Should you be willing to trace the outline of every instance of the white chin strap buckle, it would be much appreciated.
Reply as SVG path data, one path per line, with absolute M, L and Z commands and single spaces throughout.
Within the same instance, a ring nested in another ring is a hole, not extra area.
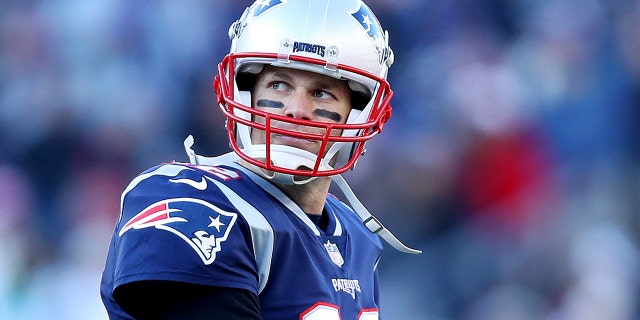
M 270 145 L 270 159 L 273 165 L 279 167 L 295 170 L 304 170 L 306 167 L 310 172 L 316 163 L 317 155 L 302 149 L 283 145 Z M 267 170 L 256 166 L 265 178 L 269 179 L 277 183 L 284 184 L 305 184 L 315 179 L 317 177 L 309 176 L 299 176 Z M 263 144 L 259 145 L 254 145 L 241 150 L 250 157 L 256 159 L 266 159 L 266 145 Z M 319 171 L 327 171 L 335 169 L 328 164 L 325 159 L 321 159 L 321 163 L 319 167 Z

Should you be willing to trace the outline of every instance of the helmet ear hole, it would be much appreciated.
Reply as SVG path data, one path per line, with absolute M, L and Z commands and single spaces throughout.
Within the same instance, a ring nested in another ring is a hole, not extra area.
M 252 91 L 256 81 L 256 75 L 252 73 L 240 73 L 236 75 L 236 82 L 237 86 L 240 91 Z
M 369 102 L 371 98 L 365 94 L 361 92 L 355 91 L 351 91 L 351 107 L 354 109 L 362 111 L 366 107 Z

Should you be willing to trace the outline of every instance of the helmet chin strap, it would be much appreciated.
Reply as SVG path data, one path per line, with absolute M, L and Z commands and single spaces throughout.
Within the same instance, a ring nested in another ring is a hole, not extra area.
M 405 245 L 398 239 L 376 218 L 363 205 L 356 196 L 342 176 L 338 174 L 330 177 L 334 181 L 344 195 L 354 211 L 363 223 L 372 233 L 376 234 L 397 250 L 401 252 L 413 254 L 420 254 L 422 251 L 410 248 Z M 208 165 L 212 166 L 232 164 L 241 159 L 235 152 L 231 152 L 215 157 L 206 157 L 198 155 L 193 151 L 192 147 L 194 143 L 194 138 L 190 135 L 184 140 L 184 146 L 191 163 L 195 165 Z M 295 178 L 290 175 L 283 175 L 283 179 L 294 184 L 301 184 L 296 182 Z M 292 150 L 287 150 L 290 148 L 298 150 L 297 148 L 288 147 L 282 148 L 285 154 L 291 155 Z M 305 159 L 303 149 L 300 153 L 300 158 Z M 313 164 L 315 161 L 306 159 L 301 162 L 312 161 Z M 313 156 L 314 160 L 316 156 L 309 152 Z M 293 151 L 294 155 L 299 152 Z
M 314 154 L 305 150 L 285 145 L 271 145 L 269 150 L 271 164 L 278 167 L 294 169 L 301 169 L 306 168 L 310 170 L 315 167 L 317 156 Z M 253 165 L 261 175 L 275 183 L 289 185 L 299 185 L 308 183 L 316 178 L 312 176 L 302 176 L 270 171 L 260 167 Z M 253 144 L 241 150 L 250 157 L 256 159 L 266 159 L 267 151 L 267 146 L 264 144 Z M 321 159 L 319 170 L 333 170 L 334 168 L 328 164 L 326 160 Z

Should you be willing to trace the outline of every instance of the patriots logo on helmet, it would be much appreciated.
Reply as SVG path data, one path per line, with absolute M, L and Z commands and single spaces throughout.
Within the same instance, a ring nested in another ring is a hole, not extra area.
M 358 22 L 367 33 L 370 37 L 374 39 L 383 37 L 381 28 L 379 23 L 377 19 L 369 7 L 361 1 L 359 7 L 355 11 L 351 12 L 351 16 Z
M 375 15 L 367 5 L 362 2 L 360 2 L 358 7 L 353 11 L 348 12 L 360 25 L 368 35 L 373 42 L 378 53 L 379 60 L 377 61 L 380 63 L 386 62 L 390 66 L 393 61 L 393 55 L 391 50 L 388 45 L 388 37 L 383 31 L 381 26 Z
M 221 251 L 223 243 L 227 238 L 237 218 L 237 213 L 227 212 L 205 201 L 189 198 L 177 198 L 159 201 L 147 207 L 124 224 L 119 233 L 120 237 L 130 230 L 154 227 L 154 228 L 171 232 L 189 244 L 199 256 L 205 265 L 211 264 L 215 259 L 217 253 Z
M 278 5 L 287 3 L 287 1 L 285 0 L 260 0 L 255 2 L 251 10 L 251 16 L 256 17 L 262 14 L 268 10 Z

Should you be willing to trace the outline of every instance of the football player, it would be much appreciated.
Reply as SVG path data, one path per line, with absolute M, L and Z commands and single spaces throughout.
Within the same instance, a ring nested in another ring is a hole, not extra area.
M 221 63 L 214 84 L 218 105 L 227 119 L 226 126 L 232 152 L 216 157 L 203 157 L 192 152 L 193 139 L 190 135 L 184 142 L 191 163 L 174 163 L 159 165 L 142 173 L 131 182 L 121 196 L 121 211 L 111 243 L 101 284 L 102 298 L 111 319 L 285 319 L 328 320 L 351 319 L 380 319 L 377 266 L 382 250 L 381 238 L 397 249 L 408 253 L 420 253 L 405 246 L 375 219 L 353 194 L 340 174 L 354 167 L 368 140 L 380 133 L 391 114 L 390 100 L 393 95 L 385 76 L 394 59 L 387 35 L 370 9 L 361 0 L 260 0 L 250 6 L 230 28 L 231 50 Z M 346 203 L 328 193 L 332 181 L 343 191 Z

